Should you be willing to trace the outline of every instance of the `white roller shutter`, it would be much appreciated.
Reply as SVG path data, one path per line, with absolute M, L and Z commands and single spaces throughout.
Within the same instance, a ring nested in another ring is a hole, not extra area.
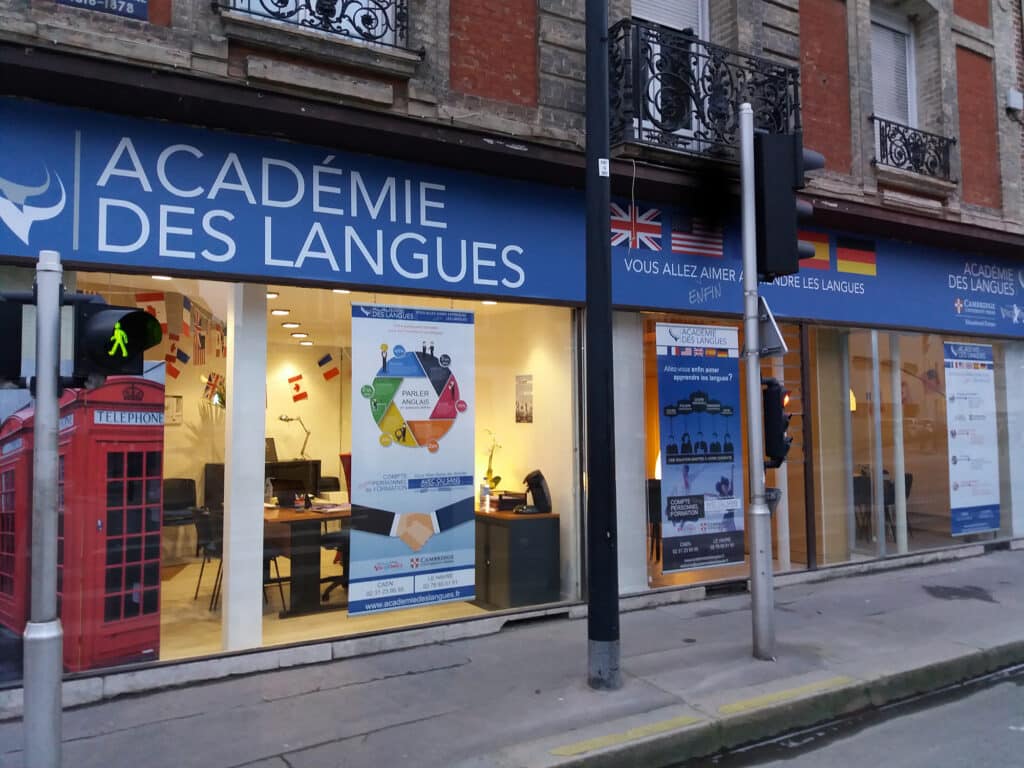
M 910 83 L 910 38 L 908 34 L 883 24 L 872 22 L 871 50 L 872 57 L 873 108 L 876 115 L 906 125 L 912 125 Z
M 633 17 L 678 30 L 692 29 L 698 37 L 706 38 L 707 31 L 704 26 L 705 15 L 704 6 L 704 0 L 634 0 L 632 4 L 632 13 Z

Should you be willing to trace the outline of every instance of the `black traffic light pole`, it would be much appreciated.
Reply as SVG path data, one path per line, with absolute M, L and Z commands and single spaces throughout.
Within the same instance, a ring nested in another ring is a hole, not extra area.
M 608 20 L 607 0 L 586 0 L 586 20 L 586 295 L 585 330 L 586 508 L 588 622 L 588 683 L 594 689 L 616 689 L 621 687 L 614 457 L 610 215 Z

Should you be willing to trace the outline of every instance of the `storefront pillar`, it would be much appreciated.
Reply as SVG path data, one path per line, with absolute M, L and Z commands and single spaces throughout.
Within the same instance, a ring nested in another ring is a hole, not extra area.
M 876 543 L 876 553 L 878 557 L 885 557 L 886 551 L 883 471 L 883 450 L 881 409 L 882 399 L 879 348 L 879 335 L 877 330 L 871 330 L 870 335 L 872 362 L 872 424 L 873 428 L 872 449 L 872 510 Z
M 619 448 L 616 459 L 616 503 L 619 537 L 618 544 L 619 588 L 620 594 L 642 591 L 648 589 L 647 548 L 648 507 L 637 502 L 647 495 L 645 450 L 644 377 L 624 374 L 614 378 L 614 415 L 615 443 Z M 616 312 L 613 316 L 614 368 L 619 371 L 644 371 L 643 318 L 637 313 Z
M 852 414 L 855 407 L 855 402 L 851 382 L 849 338 L 849 332 L 839 332 L 839 355 L 841 366 L 839 401 L 841 409 L 843 425 L 843 476 L 846 481 L 846 512 L 845 516 L 847 527 L 847 559 L 852 559 L 856 545 L 856 531 L 854 487 L 853 431 Z
M 891 479 L 894 489 L 893 498 L 896 547 L 899 554 L 906 554 L 908 549 L 907 513 L 906 502 L 902 383 L 902 367 L 900 353 L 900 334 L 894 333 L 889 336 L 890 357 L 891 387 L 893 395 L 893 475 Z
M 775 470 L 775 485 L 780 492 L 780 498 L 774 513 L 776 526 L 776 551 L 777 571 L 784 572 L 791 570 L 791 555 L 788 500 L 789 498 L 788 465 L 784 463 L 781 467 Z M 775 357 L 773 363 L 772 376 L 779 381 L 784 381 L 784 367 L 783 358 Z M 807 402 L 805 397 L 802 393 L 802 402 Z
M 228 329 L 226 391 L 225 482 L 222 643 L 225 650 L 237 650 L 261 646 L 262 642 L 263 527 L 266 385 L 266 294 L 264 286 L 259 284 L 238 284 L 229 293 L 227 316 Z

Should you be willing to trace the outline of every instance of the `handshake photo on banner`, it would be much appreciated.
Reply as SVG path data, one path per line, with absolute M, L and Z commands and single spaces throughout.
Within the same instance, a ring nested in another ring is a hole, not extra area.
M 420 551 L 433 536 L 474 519 L 473 499 L 470 497 L 430 512 L 415 512 L 397 513 L 357 504 L 352 505 L 352 530 L 380 535 L 399 538 L 414 552 Z

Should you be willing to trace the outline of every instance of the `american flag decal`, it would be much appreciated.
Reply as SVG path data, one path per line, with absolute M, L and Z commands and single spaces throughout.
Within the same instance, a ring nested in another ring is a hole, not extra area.
M 687 223 L 681 222 L 674 222 L 671 230 L 671 249 L 673 253 L 695 255 L 716 258 L 721 258 L 723 254 L 723 236 L 721 226 L 710 226 L 707 222 L 694 218 Z
M 643 210 L 634 204 L 625 209 L 613 202 L 611 208 L 611 246 L 626 245 L 631 248 L 644 248 L 655 251 L 661 251 L 662 226 L 660 218 L 661 210 L 654 208 Z

